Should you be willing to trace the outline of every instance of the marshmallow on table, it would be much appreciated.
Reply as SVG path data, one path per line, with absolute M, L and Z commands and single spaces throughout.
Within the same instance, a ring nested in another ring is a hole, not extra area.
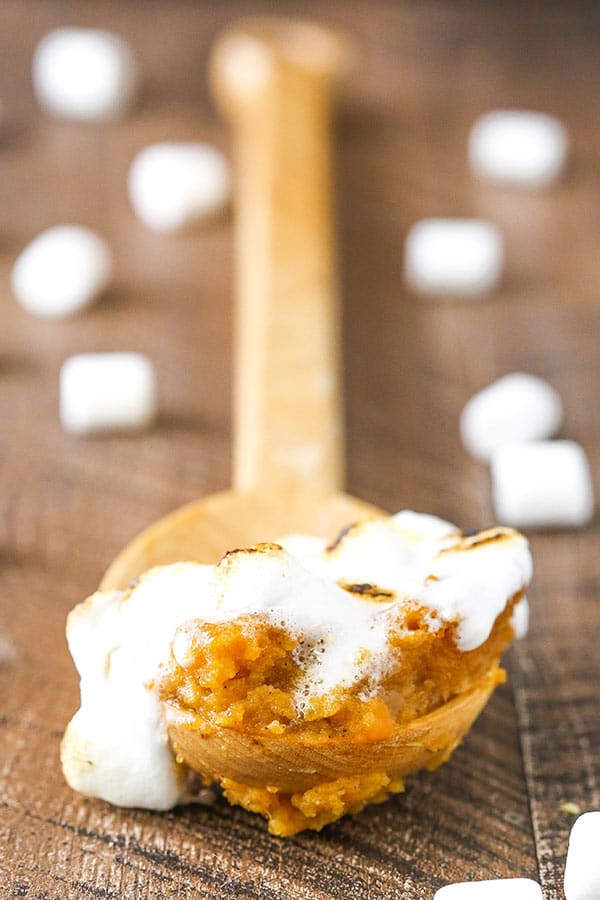
M 599 900 L 600 896 L 600 811 L 593 811 L 581 815 L 574 824 L 571 831 L 567 856 L 564 880 L 564 891 L 566 900 Z
M 421 220 L 412 226 L 407 236 L 405 246 L 405 278 L 410 287 L 424 296 L 475 297 L 489 293 L 498 285 L 502 274 L 504 259 L 504 243 L 500 230 L 489 221 L 475 219 L 441 218 Z
M 434 896 L 434 900 L 544 900 L 540 885 L 533 880 L 522 878 L 512 878 L 450 884 L 438 890 Z
M 556 179 L 563 167 L 568 150 L 568 135 L 562 123 L 554 117 L 543 113 L 517 110 L 495 110 L 480 116 L 473 125 L 469 139 L 469 157 L 472 168 L 479 175 L 490 180 L 528 187 L 542 187 Z
M 471 397 L 463 409 L 460 419 L 460 431 L 463 444 L 469 453 L 482 460 L 487 460 L 495 449 L 505 443 L 545 439 L 551 437 L 560 429 L 563 419 L 563 409 L 560 397 L 554 388 L 541 378 L 527 373 L 512 373 L 502 377 Z
M 561 440 L 506 444 L 494 451 L 491 461 L 493 500 L 496 517 L 501 524 L 517 527 L 575 527 L 582 526 L 589 522 L 594 512 L 594 494 L 590 471 L 585 453 L 581 446 L 571 441 Z
M 107 287 L 112 277 L 112 256 L 106 241 L 100 236 L 86 227 L 75 225 L 60 225 L 48 229 L 39 234 L 21 253 L 14 264 L 11 275 L 11 285 L 16 298 L 27 311 L 39 316 L 51 318 L 66 317 L 90 305 Z
M 151 424 L 156 415 L 156 381 L 154 368 L 150 360 L 142 354 L 131 352 L 112 352 L 108 353 L 86 353 L 70 357 L 63 364 L 60 375 L 60 418 L 65 431 L 81 434 L 106 431 L 129 430 L 140 430 Z
M 101 29 L 64 27 L 48 32 L 38 45 L 33 57 L 33 84 L 38 101 L 48 112 L 62 117 L 85 121 L 103 121 L 117 117 L 130 107 L 137 89 L 138 71 L 134 56 L 128 44 L 116 34 Z
M 139 152 L 131 164 L 128 180 L 130 202 L 137 216 L 149 229 L 159 232 L 174 231 L 206 218 L 221 210 L 228 202 L 231 188 L 229 165 L 223 154 L 216 148 L 206 143 L 159 143 L 148 146 Z

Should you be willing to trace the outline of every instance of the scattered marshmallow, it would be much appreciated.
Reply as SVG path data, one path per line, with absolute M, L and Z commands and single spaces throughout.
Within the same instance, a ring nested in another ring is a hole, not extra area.
M 139 353 L 127 352 L 89 353 L 72 356 L 63 364 L 60 375 L 60 419 L 65 430 L 78 434 L 122 430 L 140 430 L 151 424 L 156 415 L 156 379 L 153 365 L 147 357 Z
M 48 229 L 39 234 L 21 253 L 14 264 L 11 275 L 12 289 L 18 301 L 29 312 L 40 317 L 59 318 L 71 315 L 88 306 L 107 288 L 112 276 L 112 254 L 105 240 L 90 229 L 77 225 L 60 225 Z
M 567 155 L 569 141 L 567 132 L 563 124 L 553 116 L 537 112 L 514 110 L 495 110 L 480 116 L 473 125 L 469 139 L 469 157 L 472 168 L 479 175 L 494 181 L 535 188 L 545 186 L 556 179 L 563 167 Z
M 231 188 L 230 172 L 227 160 L 217 148 L 203 143 L 157 143 L 149 146 L 140 151 L 131 164 L 128 180 L 130 201 L 137 216 L 146 227 L 157 232 L 169 232 L 177 230 L 213 215 L 225 207 L 229 200 Z
M 442 218 L 421 220 L 412 226 L 406 238 L 405 251 L 405 277 L 409 286 L 423 295 L 473 297 L 491 292 L 499 284 L 504 264 L 504 243 L 502 235 L 498 228 L 490 222 L 476 219 Z
M 116 34 L 101 29 L 64 27 L 52 31 L 45 35 L 36 48 L 33 60 L 33 84 L 38 101 L 47 111 L 55 115 L 82 121 L 103 121 L 118 117 L 131 106 L 137 89 L 139 71 L 130 46 Z
M 509 878 L 474 882 L 450 884 L 438 890 L 434 896 L 434 900 L 543 900 L 541 888 L 537 882 L 524 878 Z
M 488 460 L 496 448 L 506 443 L 539 440 L 551 437 L 560 429 L 563 419 L 563 406 L 559 395 L 551 385 L 539 377 L 524 373 L 511 373 L 497 380 L 473 396 L 464 407 L 460 420 L 460 431 L 464 446 L 471 455 L 482 460 Z
M 599 900 L 600 896 L 600 811 L 593 811 L 581 815 L 574 824 L 571 831 L 567 856 L 564 880 L 564 891 L 566 900 Z
M 580 445 L 571 441 L 561 440 L 508 444 L 499 447 L 491 457 L 491 470 L 494 507 L 497 519 L 503 524 L 518 527 L 575 527 L 582 526 L 589 522 L 594 512 L 594 493 L 588 462 L 584 451 Z

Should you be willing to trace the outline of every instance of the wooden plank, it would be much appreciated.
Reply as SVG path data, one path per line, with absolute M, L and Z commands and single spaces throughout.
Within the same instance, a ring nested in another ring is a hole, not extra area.
M 194 235 L 163 240 L 144 231 L 129 211 L 123 183 L 132 154 L 151 140 L 189 138 L 228 141 L 209 104 L 202 70 L 212 35 L 238 15 L 272 8 L 266 1 L 191 4 L 55 0 L 4 0 L 0 38 L 0 91 L 6 111 L 0 139 L 0 285 L 3 301 L 0 346 L 0 632 L 14 640 L 17 661 L 0 667 L 0 896 L 69 900 L 88 897 L 431 898 L 437 886 L 456 879 L 539 874 L 548 900 L 558 899 L 570 817 L 559 809 L 565 800 L 598 808 L 598 524 L 582 534 L 535 535 L 531 637 L 510 656 L 510 683 L 499 690 L 450 765 L 410 780 L 405 794 L 323 831 L 283 841 L 269 837 L 259 819 L 223 804 L 181 809 L 165 815 L 119 810 L 74 795 L 63 782 L 58 761 L 59 738 L 77 703 L 77 682 L 64 642 L 64 617 L 71 606 L 92 590 L 110 559 L 143 526 L 186 500 L 227 486 L 230 476 L 229 417 L 232 248 L 228 219 Z M 586 445 L 600 496 L 600 416 L 597 408 L 600 261 L 596 236 L 600 181 L 595 161 L 600 127 L 590 112 L 598 93 L 600 12 L 595 4 L 458 4 L 443 0 L 421 3 L 331 2 L 302 4 L 302 10 L 348 26 L 360 39 L 362 63 L 349 80 L 340 119 L 337 170 L 343 268 L 349 491 L 388 508 L 423 508 L 476 528 L 491 522 L 487 471 L 466 458 L 457 439 L 457 414 L 471 392 L 505 371 L 523 368 L 551 378 L 567 403 L 565 434 Z M 138 48 L 147 76 L 145 99 L 133 118 L 100 130 L 75 127 L 41 116 L 31 95 L 28 76 L 32 47 L 44 31 L 66 21 L 116 28 Z M 402 289 L 402 239 L 414 219 L 436 214 L 477 214 L 493 218 L 506 230 L 509 258 L 507 281 L 499 298 L 481 305 L 444 306 L 415 303 Z M 83 349 L 140 349 L 151 354 L 159 370 L 161 415 L 158 429 L 143 437 L 80 441 L 61 434 L 56 415 L 58 367 L 66 355 Z M 19 310 L 9 296 L 8 277 L 14 254 L 41 228 L 58 221 L 79 221 L 104 231 L 116 251 L 117 279 L 110 297 L 80 318 L 59 323 L 37 321 Z M 564 185 L 542 195 L 516 194 L 473 183 L 466 168 L 465 139 L 473 116 L 492 105 L 548 108 L 567 119 L 574 137 L 573 165 Z
M 518 648 L 511 667 L 528 792 L 541 882 L 547 900 L 560 900 L 563 896 L 563 877 L 569 831 L 575 816 L 564 807 L 571 804 L 582 812 L 600 808 L 600 717 L 599 713 L 600 659 L 596 642 L 600 629 L 600 608 L 598 600 L 597 528 L 580 536 L 544 536 L 535 541 L 538 570 L 534 611 L 536 626 L 527 646 Z M 579 565 L 574 577 L 565 577 L 563 563 L 567 544 L 572 558 Z

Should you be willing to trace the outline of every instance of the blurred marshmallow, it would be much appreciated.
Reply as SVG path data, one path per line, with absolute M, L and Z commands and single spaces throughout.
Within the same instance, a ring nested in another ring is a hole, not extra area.
M 422 220 L 413 225 L 406 238 L 405 251 L 405 278 L 410 287 L 423 295 L 436 296 L 476 297 L 491 292 L 499 283 L 502 273 L 504 261 L 504 243 L 500 230 L 489 221 L 475 219 L 441 218 Z
M 593 485 L 586 455 L 581 446 L 571 441 L 561 440 L 502 445 L 492 454 L 491 463 L 493 500 L 496 517 L 501 524 L 519 527 L 575 527 L 582 526 L 589 522 L 594 512 Z
M 486 113 L 478 118 L 471 129 L 469 140 L 469 157 L 472 168 L 479 175 L 490 180 L 528 187 L 543 187 L 556 179 L 563 167 L 568 151 L 568 134 L 563 124 L 553 116 L 537 112 L 514 110 L 499 110 Z
M 156 415 L 156 381 L 154 368 L 150 360 L 142 354 L 133 352 L 111 352 L 107 353 L 86 353 L 70 357 L 63 364 L 60 375 L 60 419 L 65 430 L 76 434 L 123 430 L 140 430 L 151 424 Z
M 600 811 L 593 811 L 581 815 L 574 824 L 571 831 L 567 856 L 564 880 L 564 891 L 566 900 L 598 900 L 600 896 Z
M 52 31 L 45 35 L 37 46 L 33 60 L 33 82 L 36 95 L 41 106 L 54 115 L 82 121 L 102 121 L 116 118 L 132 105 L 138 82 L 138 72 L 135 58 L 129 45 L 116 34 L 101 29 L 63 27 Z
M 533 880 L 522 878 L 498 879 L 493 880 L 450 884 L 438 890 L 434 896 L 434 900 L 544 900 L 540 885 Z
M 482 460 L 488 460 L 495 449 L 505 443 L 539 440 L 551 437 L 560 429 L 563 419 L 563 406 L 559 395 L 551 385 L 539 377 L 525 373 L 512 373 L 502 377 L 471 397 L 463 409 L 460 419 L 460 432 L 464 446 L 471 455 Z
M 137 154 L 130 167 L 128 182 L 130 202 L 137 216 L 149 229 L 159 232 L 169 232 L 178 230 L 212 215 L 224 208 L 229 200 L 231 187 L 229 165 L 223 154 L 215 147 L 202 143 L 156 143 L 145 148 Z
M 106 241 L 100 236 L 86 227 L 75 225 L 60 225 L 48 229 L 39 234 L 21 253 L 14 264 L 11 275 L 11 285 L 16 298 L 25 309 L 34 315 L 50 318 L 59 318 L 71 315 L 88 306 L 107 288 L 112 276 L 112 255 Z

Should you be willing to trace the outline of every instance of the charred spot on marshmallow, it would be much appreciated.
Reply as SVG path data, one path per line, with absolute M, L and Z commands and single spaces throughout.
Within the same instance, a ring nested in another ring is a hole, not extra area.
M 362 598 L 376 601 L 385 602 L 393 600 L 394 596 L 394 591 L 384 589 L 370 583 L 350 584 L 339 581 L 338 584 L 342 589 L 352 594 L 360 596 Z
M 270 555 L 285 552 L 279 543 L 264 542 L 245 548 L 235 548 L 224 553 L 219 560 L 217 566 L 226 565 L 232 562 L 235 557 L 242 555 L 248 555 L 259 554 Z
M 440 549 L 440 555 L 447 553 L 462 552 L 483 547 L 483 546 L 502 541 L 511 540 L 519 534 L 512 529 L 506 528 L 497 528 L 481 532 L 475 532 L 468 535 L 462 532 L 459 542 L 451 546 Z
M 333 553 L 340 545 L 347 535 L 356 529 L 358 529 L 362 523 L 356 522 L 343 527 L 331 543 L 327 545 L 325 553 Z

